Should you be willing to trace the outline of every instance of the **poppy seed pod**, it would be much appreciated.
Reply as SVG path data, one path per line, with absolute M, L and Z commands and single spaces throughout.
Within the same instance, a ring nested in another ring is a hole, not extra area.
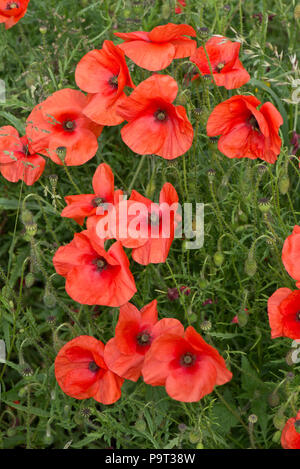
M 26 236 L 27 234 L 29 238 L 33 238 L 36 235 L 37 231 L 37 224 L 33 222 L 32 223 L 28 223 L 26 226 Z
M 258 206 L 259 210 L 263 213 L 268 213 L 271 207 L 271 203 L 270 199 L 266 198 L 262 198 L 258 200 Z

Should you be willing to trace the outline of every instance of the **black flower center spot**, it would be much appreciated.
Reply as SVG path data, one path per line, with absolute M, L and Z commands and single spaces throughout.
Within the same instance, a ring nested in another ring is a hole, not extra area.
M 196 356 L 193 354 L 189 352 L 188 352 L 181 356 L 180 361 L 181 366 L 188 367 L 189 367 L 193 366 L 196 360 Z
M 260 128 L 258 123 L 255 117 L 252 115 L 249 119 L 248 121 L 253 130 L 258 131 L 260 131 Z
M 222 63 L 220 63 L 216 66 L 216 70 L 218 73 L 221 72 L 222 69 L 224 68 L 225 64 L 221 62 Z
M 151 335 L 147 332 L 143 332 L 137 335 L 137 341 L 140 346 L 146 346 L 150 344 L 151 339 Z
M 27 157 L 29 154 L 29 150 L 28 145 L 23 145 L 23 152 Z
M 98 272 L 102 272 L 107 266 L 107 264 L 106 260 L 102 257 L 95 259 L 91 262 L 95 265 Z
M 95 373 L 101 368 L 94 362 L 96 361 L 91 361 L 88 366 L 89 370 Z
M 160 109 L 155 112 L 154 117 L 157 119 L 155 120 L 161 121 L 165 121 L 167 118 L 167 113 L 163 110 Z
M 151 212 L 149 215 L 148 220 L 150 225 L 155 226 L 157 226 L 160 222 L 160 215 L 156 212 Z
M 71 120 L 68 120 L 63 122 L 63 126 L 64 130 L 68 131 L 70 132 L 74 130 L 76 126 L 75 122 Z
M 94 207 L 98 207 L 105 203 L 105 199 L 104 199 L 100 197 L 95 197 L 92 201 L 93 208 Z
M 300 323 L 300 312 L 299 310 L 296 314 L 296 321 L 299 321 Z
M 118 89 L 118 76 L 114 76 L 110 78 L 109 81 L 110 86 L 115 89 Z

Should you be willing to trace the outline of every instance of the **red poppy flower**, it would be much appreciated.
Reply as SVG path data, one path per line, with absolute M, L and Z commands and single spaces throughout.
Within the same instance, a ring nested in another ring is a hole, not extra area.
M 86 116 L 98 124 L 111 126 L 120 124 L 124 120 L 117 112 L 117 105 L 122 102 L 126 96 L 124 92 L 124 86 L 134 88 L 125 59 L 125 53 L 110 41 L 104 41 L 102 50 L 94 50 L 86 54 L 80 61 L 77 66 L 75 73 L 75 79 L 78 86 L 84 91 L 89 93 L 87 104 L 83 111 Z
M 103 305 L 117 307 L 126 303 L 135 294 L 136 290 L 134 279 L 129 269 L 129 262 L 120 242 L 115 242 L 107 252 L 104 248 L 104 241 L 94 236 L 92 232 L 86 230 L 75 234 L 73 239 L 68 245 L 60 247 L 54 256 L 53 261 L 56 272 L 66 278 L 66 290 L 71 298 L 81 304 L 96 305 Z
M 103 163 L 98 166 L 93 177 L 92 186 L 93 184 L 94 194 L 87 194 L 67 196 L 65 198 L 67 205 L 62 212 L 60 216 L 74 219 L 78 224 L 83 225 L 85 217 L 89 217 L 96 214 L 99 206 L 105 207 L 105 204 L 110 204 L 114 205 L 115 203 L 119 202 L 119 198 L 123 193 L 119 190 L 115 192 L 114 189 L 114 176 L 109 165 Z
M 82 335 L 72 340 L 63 346 L 56 357 L 55 364 L 55 374 L 57 382 L 65 394 L 77 399 L 84 399 L 93 398 L 97 401 L 104 404 L 111 404 L 117 401 L 121 396 L 121 387 L 124 380 L 112 372 L 108 367 L 104 359 L 104 345 L 101 341 L 89 336 Z
M 178 59 L 188 57 L 195 51 L 197 42 L 185 36 L 196 37 L 196 32 L 191 26 L 184 24 L 178 25 L 171 23 L 167 23 L 169 24 L 157 26 L 149 32 L 141 31 L 126 33 L 113 33 L 125 41 L 119 46 L 132 61 L 140 67 L 150 71 L 157 71 L 162 70 L 170 65 L 173 59 Z
M 114 237 L 122 242 L 123 246 L 128 248 L 132 248 L 132 257 L 135 262 L 144 265 L 151 263 L 161 263 L 166 261 L 171 245 L 174 239 L 176 225 L 180 217 L 176 213 L 178 206 L 178 196 L 174 187 L 169 183 L 165 183 L 160 193 L 159 204 L 155 204 L 149 199 L 144 197 L 133 189 L 129 200 L 121 201 L 116 207 L 116 213 L 115 217 L 117 228 Z M 126 232 L 122 231 L 126 224 Z
M 177 6 L 175 8 L 175 12 L 176 14 L 180 14 L 182 11 L 181 5 L 183 7 L 187 6 L 186 5 L 186 2 L 183 0 L 177 0 Z
M 63 89 L 54 93 L 43 102 L 34 108 L 27 120 L 26 134 L 31 144 L 33 150 L 51 158 L 56 164 L 63 165 L 63 160 L 67 166 L 74 166 L 83 164 L 89 160 L 96 154 L 98 147 L 97 139 L 102 131 L 103 127 L 93 122 L 82 113 L 87 103 L 88 98 L 78 90 L 68 89 Z
M 258 99 L 253 96 L 237 95 L 217 105 L 209 117 L 207 124 L 207 135 L 211 137 L 221 135 L 218 144 L 218 149 L 229 158 L 246 158 L 254 159 L 259 158 L 271 163 L 275 162 L 280 151 L 281 145 L 281 139 L 278 134 L 279 128 L 282 124 L 283 120 L 280 114 L 271 102 L 264 103 L 259 111 L 257 108 L 261 103 Z
M 268 312 L 271 331 L 271 336 L 273 339 L 279 337 L 288 337 L 292 339 L 300 339 L 300 290 L 293 291 L 287 288 L 280 288 L 268 299 Z
M 187 117 L 186 111 L 183 106 L 175 106 L 171 103 L 177 98 L 178 86 L 175 80 L 169 76 L 155 74 L 139 84 L 125 102 L 119 105 L 118 112 L 129 122 L 121 129 L 121 135 L 124 142 L 135 152 L 142 155 L 147 154 L 155 154 L 169 160 L 176 158 L 188 151 L 192 144 L 193 140 L 193 128 Z
M 4 178 L 11 182 L 17 182 L 22 179 L 29 186 L 38 180 L 44 171 L 45 161 L 42 157 L 32 152 L 28 140 L 26 136 L 20 138 L 17 130 L 11 126 L 5 126 L 0 128 L 0 172 Z
M 297 417 L 290 418 L 286 423 L 281 435 L 281 444 L 284 449 L 300 449 L 300 434 L 299 430 L 300 422 L 300 410 L 299 410 L 296 416 Z M 297 430 L 295 426 L 295 425 L 298 425 Z M 295 423 L 298 422 L 297 424 Z
M 190 58 L 191 61 L 196 64 L 200 71 L 200 75 L 210 75 L 212 69 L 212 76 L 217 86 L 223 86 L 227 89 L 232 89 L 239 88 L 250 80 L 250 76 L 243 66 L 239 59 L 240 42 L 233 42 L 222 36 L 214 36 L 206 42 L 205 47 L 199 47 Z M 192 79 L 196 79 L 198 75 Z M 209 59 L 208 62 L 207 55 Z
M 153 300 L 151 303 L 143 307 L 140 312 L 134 305 L 128 303 L 120 308 L 120 313 L 118 322 L 115 331 L 115 337 L 110 340 L 105 346 L 104 357 L 106 362 L 110 369 L 120 376 L 133 381 L 137 381 L 140 377 L 145 355 L 149 349 L 153 340 L 164 333 L 171 333 L 180 334 L 183 327 L 178 320 L 171 318 L 164 318 L 158 322 L 157 301 Z
M 9 29 L 17 23 L 26 13 L 28 5 L 30 0 L 0 0 L 0 23 L 4 23 L 6 29 Z
M 295 224 L 292 234 L 288 236 L 284 243 L 282 253 L 282 260 L 285 267 L 288 273 L 291 277 L 297 281 L 296 286 L 300 289 L 300 226 Z
M 218 351 L 206 343 L 193 327 L 189 326 L 186 331 L 177 335 L 165 334 L 159 337 L 154 341 L 145 358 L 142 374 L 146 383 L 155 386 L 165 385 L 167 393 L 174 399 L 185 402 L 195 402 L 200 400 L 204 396 L 212 392 L 215 385 L 221 385 L 226 383 L 231 380 L 232 374 L 226 367 L 224 359 L 219 355 Z

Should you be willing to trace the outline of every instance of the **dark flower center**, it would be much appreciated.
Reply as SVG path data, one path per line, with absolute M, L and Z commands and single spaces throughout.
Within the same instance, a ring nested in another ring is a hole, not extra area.
M 68 131 L 70 132 L 74 130 L 76 126 L 75 122 L 71 120 L 68 120 L 63 122 L 63 126 L 64 130 Z
M 28 145 L 23 145 L 23 152 L 27 157 L 29 154 L 29 150 Z
M 96 361 L 91 361 L 88 366 L 89 370 L 95 373 L 101 368 L 94 362 Z
M 17 8 L 19 8 L 19 4 L 15 2 L 10 2 L 9 4 L 8 2 L 6 9 L 9 10 Z
M 300 323 L 300 312 L 299 310 L 296 314 L 296 321 L 299 321 Z
M 180 361 L 181 366 L 188 367 L 189 367 L 193 366 L 196 360 L 196 355 L 193 354 L 189 352 L 188 352 L 181 356 Z
M 98 207 L 102 205 L 104 202 L 105 204 L 105 199 L 104 199 L 100 197 L 95 197 L 92 201 L 93 208 L 94 207 Z
M 163 110 L 160 109 L 155 112 L 154 117 L 159 121 L 163 121 L 167 119 L 167 113 Z
M 115 89 L 118 89 L 118 76 L 114 76 L 110 78 L 109 81 L 110 86 Z
M 146 346 L 150 344 L 151 340 L 151 335 L 147 332 L 145 331 L 137 335 L 137 341 L 140 346 Z
M 216 72 L 219 73 L 220 73 L 223 68 L 224 68 L 225 64 L 221 62 L 222 63 L 219 63 L 216 67 Z
M 102 272 L 107 266 L 107 262 L 106 261 L 103 257 L 100 257 L 95 259 L 91 262 L 95 265 L 98 272 Z
M 248 121 L 253 130 L 258 131 L 260 131 L 260 128 L 258 123 L 255 117 L 252 115 L 249 119 Z

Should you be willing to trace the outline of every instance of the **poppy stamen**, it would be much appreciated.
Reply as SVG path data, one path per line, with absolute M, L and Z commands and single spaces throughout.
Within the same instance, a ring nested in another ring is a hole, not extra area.
M 19 4 L 15 2 L 10 2 L 9 4 L 8 2 L 6 9 L 9 10 L 19 8 Z
M 225 64 L 221 62 L 222 63 L 220 63 L 216 66 L 216 70 L 219 74 L 221 71 L 225 66 Z
M 167 119 L 167 113 L 163 110 L 160 109 L 155 112 L 154 117 L 159 121 L 163 121 Z
M 118 89 L 118 76 L 114 76 L 109 79 L 109 84 L 113 87 L 111 88 Z
M 299 310 L 296 314 L 296 321 L 299 321 L 300 323 L 300 312 Z
M 137 341 L 140 346 L 146 346 L 150 344 L 151 339 L 151 335 L 147 332 L 146 331 L 141 333 L 137 335 Z
M 254 116 L 252 115 L 249 119 L 248 121 L 253 130 L 258 131 L 260 131 L 260 128 L 258 122 Z
M 193 366 L 196 360 L 196 355 L 193 354 L 189 352 L 188 352 L 181 356 L 180 361 L 181 366 L 188 367 L 189 367 Z
M 105 203 L 105 199 L 104 199 L 100 197 L 95 197 L 92 201 L 93 208 L 94 206 L 95 208 L 100 206 L 104 204 Z
M 68 120 L 63 122 L 63 126 L 64 130 L 69 131 L 70 131 L 70 132 L 74 130 L 76 126 L 75 122 L 71 120 Z
M 102 272 L 107 266 L 107 264 L 106 260 L 102 257 L 95 259 L 91 262 L 95 265 L 98 272 Z
M 96 361 L 91 361 L 88 366 L 89 370 L 95 373 L 101 368 L 94 362 Z

